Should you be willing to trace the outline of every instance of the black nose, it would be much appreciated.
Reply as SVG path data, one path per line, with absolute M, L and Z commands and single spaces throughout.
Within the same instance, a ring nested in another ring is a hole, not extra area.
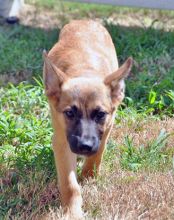
M 86 153 L 90 152 L 89 153 L 94 149 L 95 149 L 97 141 L 96 139 L 98 138 L 92 136 L 92 137 L 87 136 L 82 138 L 81 138 L 78 144 L 79 144 L 79 149 L 82 153 Z
M 71 135 L 68 140 L 69 140 L 70 146 L 71 149 L 73 153 L 84 155 L 86 155 L 88 156 L 93 154 L 97 152 L 99 145 L 99 139 L 97 137 L 93 136 L 92 137 L 90 136 L 85 136 L 81 137 L 79 136 Z
M 79 147 L 80 151 L 85 153 L 86 152 L 91 152 L 93 147 L 93 145 L 94 144 L 90 143 L 90 141 L 82 143 L 81 143 Z

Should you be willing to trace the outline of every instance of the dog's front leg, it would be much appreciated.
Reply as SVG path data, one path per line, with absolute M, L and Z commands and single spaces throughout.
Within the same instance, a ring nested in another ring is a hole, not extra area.
M 92 156 L 86 158 L 85 161 L 82 171 L 82 177 L 86 178 L 90 177 L 94 177 L 94 176 L 99 174 L 100 170 L 100 166 L 102 159 L 103 153 L 112 128 L 113 124 L 112 122 L 110 126 L 108 129 L 107 129 L 102 139 L 98 152 Z
M 61 196 L 61 201 L 64 208 L 67 219 L 81 219 L 82 217 L 82 208 L 81 210 L 82 203 L 82 199 L 80 189 L 80 187 L 77 182 L 76 175 L 76 155 L 71 152 L 68 145 L 61 146 L 62 143 L 58 143 L 54 137 L 53 142 L 54 154 L 55 158 L 56 166 L 58 174 L 58 178 L 59 188 Z
M 100 151 L 99 151 L 94 155 L 86 158 L 83 166 L 82 173 L 82 177 L 86 178 L 91 177 L 95 177 L 95 175 L 98 175 L 100 171 L 100 166 L 102 158 L 103 153 L 105 148 L 105 145 L 107 140 L 105 140 L 104 142 L 103 140 L 103 144 L 102 142 L 100 146 Z

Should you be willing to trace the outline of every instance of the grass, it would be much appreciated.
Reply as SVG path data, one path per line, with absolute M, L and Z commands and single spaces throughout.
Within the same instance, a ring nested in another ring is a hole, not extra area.
M 174 116 L 174 67 L 173 63 L 174 55 L 173 45 L 174 33 L 173 29 L 167 30 L 164 24 L 160 29 L 153 20 L 164 18 L 170 22 L 173 18 L 173 12 L 154 11 L 116 8 L 109 6 L 101 6 L 73 3 L 59 3 L 54 7 L 56 1 L 38 0 L 30 2 L 37 8 L 36 12 L 48 12 L 47 25 L 44 19 L 37 23 L 29 13 L 22 17 L 20 25 L 9 26 L 4 24 L 0 28 L 1 51 L 0 56 L 0 186 L 0 219 L 59 219 L 61 215 L 59 194 L 56 184 L 56 173 L 51 144 L 52 131 L 47 101 L 43 91 L 43 86 L 41 77 L 42 69 L 42 50 L 51 48 L 56 41 L 59 30 L 54 22 L 57 18 L 61 19 L 60 26 L 75 16 L 80 17 L 95 17 L 99 19 L 104 18 L 104 23 L 111 35 L 117 50 L 120 64 L 129 56 L 133 56 L 135 63 L 132 73 L 127 82 L 126 98 L 116 115 L 114 128 L 105 153 L 101 171 L 102 175 L 93 180 L 86 181 L 82 186 L 86 219 L 139 219 L 143 218 L 154 219 L 174 219 L 173 166 Z M 149 16 L 152 20 L 149 26 L 135 26 L 131 24 L 132 13 L 143 18 Z M 115 11 L 124 22 L 119 24 L 113 19 Z M 59 12 L 59 16 L 52 20 L 52 14 Z M 60 8 L 70 17 L 61 14 Z M 79 161 L 78 173 L 81 169 L 81 161 Z M 26 18 L 33 21 L 26 24 Z M 112 22 L 106 17 L 112 17 Z
M 0 66 L 0 74 L 13 74 L 21 72 L 21 75 L 24 71 L 26 75 L 27 74 L 40 74 L 42 66 L 41 57 L 42 52 L 44 48 L 47 49 L 51 47 L 51 42 L 56 40 L 58 34 L 56 30 L 51 32 L 44 32 L 40 29 L 29 29 L 23 26 L 16 26 L 12 27 L 8 26 L 0 26 L 0 32 L 1 50 L 0 61 L 1 59 Z
M 85 16 L 89 17 L 89 15 L 94 16 L 107 18 L 106 17 L 116 12 L 118 14 L 122 16 L 124 12 L 125 13 L 128 14 L 136 12 L 140 12 L 144 14 L 149 16 L 149 9 L 134 8 L 120 7 L 111 5 L 103 4 L 97 5 L 99 4 L 89 3 L 91 4 L 83 3 L 83 4 L 76 2 L 65 0 L 66 1 L 60 0 L 26 0 L 26 3 L 28 3 L 36 6 L 37 8 L 53 10 L 60 12 L 60 9 L 66 11 L 67 9 L 69 13 L 76 12 L 78 12 L 80 17 Z M 166 15 L 170 17 L 173 17 L 174 13 L 171 11 L 160 10 L 155 12 L 159 14 L 158 15 L 162 16 Z

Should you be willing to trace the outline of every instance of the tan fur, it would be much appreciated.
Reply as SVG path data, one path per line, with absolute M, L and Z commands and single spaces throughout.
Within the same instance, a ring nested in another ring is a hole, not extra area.
M 71 152 L 66 136 L 66 131 L 68 124 L 63 114 L 63 111 L 75 105 L 87 116 L 91 110 L 96 107 L 101 106 L 108 114 L 104 124 L 100 129 L 104 132 L 98 152 L 94 155 L 86 158 L 82 172 L 83 177 L 94 176 L 94 166 L 98 174 L 104 149 L 112 127 L 114 119 L 114 114 L 115 110 L 124 97 L 124 84 L 123 80 L 128 74 L 132 65 L 132 58 L 128 59 L 123 66 L 118 69 L 118 64 L 115 49 L 110 36 L 106 29 L 101 25 L 93 21 L 74 21 L 65 26 L 62 30 L 60 34 L 59 40 L 49 52 L 48 56 L 44 52 L 44 76 L 45 88 L 51 110 L 52 122 L 54 130 L 53 145 L 54 154 L 58 173 L 58 181 L 62 200 L 62 204 L 65 208 L 66 212 L 70 219 L 81 219 L 83 215 L 81 210 L 82 202 L 80 187 L 77 182 L 76 175 L 76 155 Z

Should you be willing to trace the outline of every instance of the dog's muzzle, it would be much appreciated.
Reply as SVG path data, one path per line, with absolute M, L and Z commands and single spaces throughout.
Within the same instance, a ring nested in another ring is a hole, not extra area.
M 72 152 L 78 154 L 88 156 L 92 155 L 96 153 L 99 147 L 99 139 L 97 137 L 93 136 L 80 137 L 80 136 L 71 135 L 68 139 L 70 146 Z

